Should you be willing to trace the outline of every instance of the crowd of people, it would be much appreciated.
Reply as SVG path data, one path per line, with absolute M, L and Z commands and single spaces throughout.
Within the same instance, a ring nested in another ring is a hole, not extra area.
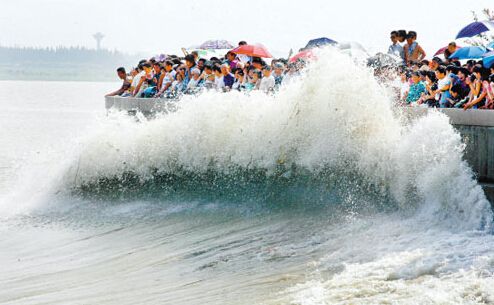
M 399 102 L 405 106 L 416 106 L 446 108 L 481 109 L 494 109 L 494 63 L 490 68 L 485 68 L 482 61 L 469 60 L 463 63 L 457 58 L 451 58 L 457 48 L 456 42 L 452 42 L 443 50 L 444 54 L 443 58 L 436 56 L 429 61 L 425 59 L 426 54 L 417 41 L 417 32 L 400 30 L 390 32 L 390 38 L 392 43 L 388 49 L 388 53 L 402 59 L 403 64 L 397 67 L 400 81 L 399 90 Z
M 182 58 L 174 55 L 146 60 L 141 60 L 137 66 L 128 73 L 123 67 L 117 69 L 117 73 L 123 83 L 120 89 L 107 95 L 111 96 L 152 98 L 177 98 L 184 94 L 196 94 L 203 90 L 212 89 L 225 92 L 232 90 L 247 91 L 258 90 L 268 93 L 276 91 L 281 85 L 299 72 L 303 65 L 301 62 L 289 64 L 286 59 L 273 59 L 269 65 L 260 57 L 239 56 L 231 52 L 227 52 L 224 58 L 218 58 L 214 57 L 209 59 L 199 58 L 198 52 L 193 51 Z M 246 45 L 246 41 L 240 41 L 239 46 Z
M 123 84 L 118 90 L 107 95 L 112 96 L 150 98 L 178 98 L 184 94 L 196 94 L 204 90 L 232 91 L 230 90 L 247 91 L 258 90 L 268 93 L 275 92 L 280 86 L 299 74 L 306 64 L 303 59 L 290 64 L 286 59 L 273 59 L 269 65 L 261 58 L 235 54 L 230 51 L 222 58 L 213 57 L 209 59 L 199 58 L 198 52 L 192 52 L 181 58 L 175 55 L 163 56 L 142 61 L 128 73 L 123 67 L 117 69 L 117 73 Z M 387 53 L 399 59 L 399 64 L 375 68 L 376 76 L 384 83 L 395 88 L 397 99 L 402 106 L 422 106 L 420 107 L 494 109 L 494 65 L 489 69 L 482 66 L 482 61 L 469 60 L 463 64 L 457 59 L 449 57 L 458 49 L 453 41 L 444 51 L 444 59 L 436 56 L 429 60 L 425 59 L 427 54 L 417 41 L 417 32 L 400 30 L 391 32 L 390 37 L 392 43 L 389 47 Z M 246 45 L 246 41 L 240 41 L 239 46 Z

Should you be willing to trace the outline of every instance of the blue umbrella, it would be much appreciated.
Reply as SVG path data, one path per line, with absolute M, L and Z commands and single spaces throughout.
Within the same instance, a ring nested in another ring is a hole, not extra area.
M 307 49 L 308 48 L 320 47 L 328 45 L 332 45 L 337 44 L 337 42 L 331 39 L 324 37 L 320 37 L 322 38 L 313 39 L 308 42 L 305 48 Z
M 461 48 L 452 54 L 449 58 L 466 59 L 473 59 L 480 58 L 488 52 L 486 48 L 485 47 L 477 46 L 468 46 L 470 47 L 465 47 Z
M 485 68 L 490 68 L 494 63 L 494 51 L 492 51 L 490 52 L 485 54 L 483 60 L 483 64 Z
M 457 34 L 456 39 L 468 37 L 472 37 L 487 31 L 494 30 L 494 21 L 486 20 L 482 21 L 474 22 L 461 29 L 459 33 Z
M 487 45 L 487 48 L 492 49 L 494 49 L 494 41 L 490 43 Z

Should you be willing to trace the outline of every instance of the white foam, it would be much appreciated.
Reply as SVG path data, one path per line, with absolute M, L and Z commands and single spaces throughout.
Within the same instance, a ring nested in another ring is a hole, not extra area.
M 419 198 L 428 213 L 434 213 L 434 219 L 452 218 L 452 227 L 475 228 L 490 224 L 492 217 L 488 203 L 481 189 L 471 177 L 471 171 L 461 159 L 463 146 L 459 135 L 453 129 L 444 115 L 436 113 L 418 120 L 410 126 L 404 126 L 393 115 L 393 106 L 385 91 L 376 81 L 369 70 L 354 64 L 350 58 L 330 49 L 321 51 L 318 62 L 310 66 L 304 78 L 282 89 L 276 97 L 268 96 L 260 92 L 223 94 L 210 92 L 197 97 L 186 97 L 180 103 L 179 111 L 154 120 L 137 123 L 130 119 L 108 120 L 84 146 L 78 162 L 77 179 L 69 178 L 69 182 L 86 183 L 98 178 L 119 176 L 126 171 L 132 171 L 144 179 L 150 178 L 154 169 L 164 172 L 172 172 L 178 168 L 194 171 L 204 171 L 214 163 L 218 171 L 229 171 L 233 166 L 274 169 L 279 162 L 292 163 L 316 172 L 327 166 L 334 167 L 351 166 L 369 180 L 389 185 L 394 198 L 404 206 L 412 204 L 412 194 Z

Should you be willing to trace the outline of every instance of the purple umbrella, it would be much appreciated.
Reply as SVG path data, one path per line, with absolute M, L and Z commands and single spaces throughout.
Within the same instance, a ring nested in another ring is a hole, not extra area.
M 460 31 L 456 37 L 456 39 L 468 37 L 472 37 L 487 31 L 494 30 L 494 21 L 490 20 L 486 20 L 482 21 L 474 22 L 461 29 Z
M 208 40 L 199 46 L 199 49 L 233 49 L 234 47 L 232 44 L 225 40 Z

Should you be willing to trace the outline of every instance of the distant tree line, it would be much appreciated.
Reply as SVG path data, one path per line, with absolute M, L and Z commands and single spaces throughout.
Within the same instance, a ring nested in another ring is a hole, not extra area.
M 117 67 L 123 66 L 129 68 L 137 64 L 140 56 L 134 55 L 129 55 L 118 51 L 114 51 L 103 49 L 98 50 L 81 47 L 58 47 L 50 48 L 22 47 L 12 47 L 0 46 L 0 80 L 86 80 L 90 81 L 105 80 L 115 80 L 116 76 L 115 71 Z
M 0 64 L 52 64 L 57 65 L 62 64 L 66 65 L 75 64 L 101 65 L 107 67 L 114 67 L 126 64 L 135 60 L 135 56 L 131 56 L 121 52 L 102 49 L 98 50 L 81 47 L 49 47 L 45 48 L 25 47 L 10 47 L 0 46 Z

